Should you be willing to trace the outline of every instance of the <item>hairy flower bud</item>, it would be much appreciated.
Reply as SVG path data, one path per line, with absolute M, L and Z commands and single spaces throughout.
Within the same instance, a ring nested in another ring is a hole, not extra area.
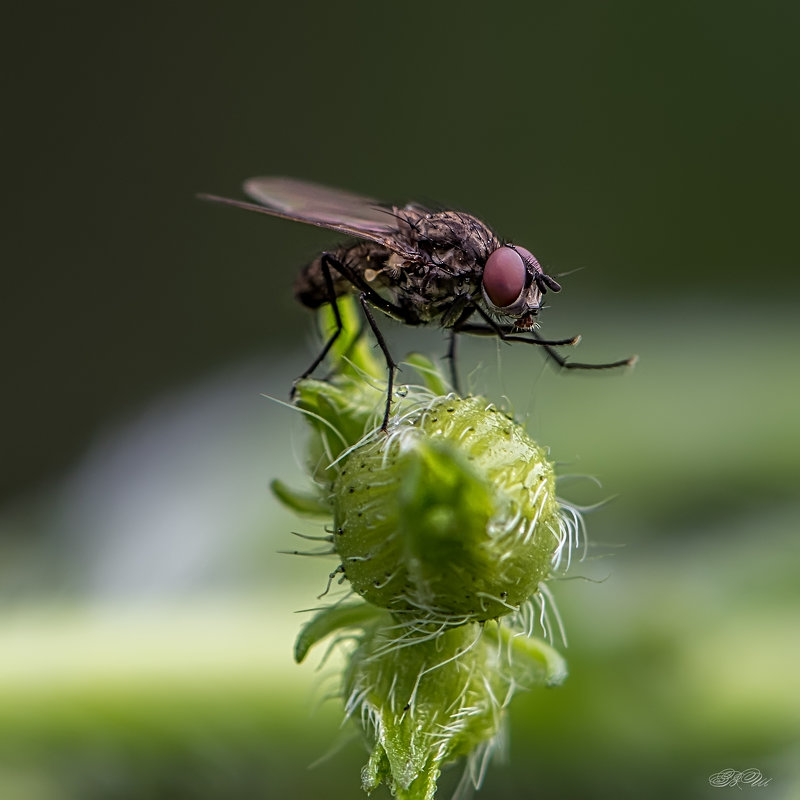
M 447 394 L 441 375 L 425 357 L 412 357 L 425 386 L 397 386 L 387 432 L 379 428 L 385 395 L 384 372 L 360 336 L 352 302 L 340 301 L 344 328 L 331 349 L 334 373 L 328 381 L 304 380 L 297 383 L 295 402 L 310 424 L 309 471 L 317 491 L 302 494 L 275 480 L 272 488 L 282 501 L 300 513 L 327 518 L 330 549 L 312 553 L 341 559 L 330 579 L 340 575 L 362 599 L 336 603 L 318 612 L 305 626 L 296 642 L 295 657 L 300 662 L 315 643 L 334 634 L 347 652 L 340 693 L 348 715 L 360 726 L 372 751 L 361 782 L 368 793 L 384 782 L 400 800 L 432 800 L 442 765 L 466 757 L 465 781 L 478 785 L 491 752 L 501 738 L 506 707 L 517 689 L 560 683 L 567 674 L 563 658 L 533 634 L 537 621 L 548 635 L 545 581 L 578 540 L 580 516 L 556 500 L 553 467 L 546 454 L 511 417 L 483 398 Z
M 435 794 L 437 779 L 443 766 L 465 756 L 469 762 L 463 779 L 479 786 L 490 754 L 503 740 L 506 705 L 515 691 L 539 685 L 559 685 L 567 675 L 564 659 L 550 646 L 539 640 L 516 636 L 506 627 L 471 623 L 430 635 L 397 623 L 392 615 L 365 603 L 335 607 L 322 611 L 302 630 L 295 656 L 302 661 L 310 647 L 323 638 L 344 630 L 360 629 L 355 649 L 350 653 L 341 689 L 347 715 L 360 724 L 372 752 L 362 772 L 362 787 L 370 794 L 382 781 L 388 784 L 394 796 L 408 800 L 430 800 Z
M 549 575 L 553 557 L 563 540 L 559 505 L 555 497 L 553 469 L 544 450 L 530 439 L 523 428 L 482 398 L 437 397 L 398 420 L 388 436 L 379 436 L 341 459 L 333 484 L 334 546 L 351 586 L 370 603 L 422 620 L 483 621 L 515 611 Z

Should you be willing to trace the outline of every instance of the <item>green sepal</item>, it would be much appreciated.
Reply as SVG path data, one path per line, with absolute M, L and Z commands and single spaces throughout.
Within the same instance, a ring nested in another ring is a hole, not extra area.
M 354 297 L 345 295 L 337 299 L 337 305 L 342 323 L 342 330 L 328 352 L 328 362 L 335 373 L 363 379 L 364 375 L 383 381 L 386 376 L 386 369 L 374 356 L 371 349 L 371 342 L 363 333 L 363 324 L 360 311 Z M 325 304 L 321 309 L 318 317 L 320 330 L 326 341 L 336 329 L 335 315 L 330 304 Z
M 381 391 L 362 381 L 356 382 L 349 379 L 341 379 L 338 384 L 312 379 L 303 379 L 296 384 L 295 404 L 307 413 L 307 419 L 315 434 L 311 442 L 312 447 L 311 460 L 315 465 L 320 458 L 326 462 L 320 464 L 322 471 L 314 474 L 316 480 L 330 482 L 334 475 L 324 469 L 345 450 L 358 442 L 371 427 L 382 398 Z
M 331 513 L 331 504 L 323 500 L 319 494 L 314 494 L 293 489 L 289 487 L 278 479 L 274 479 L 270 485 L 271 490 L 275 496 L 283 505 L 301 515 L 319 517 L 329 517 Z
M 353 628 L 364 628 L 378 619 L 386 613 L 364 602 L 358 603 L 337 605 L 324 609 L 315 615 L 301 630 L 295 644 L 294 656 L 297 663 L 302 663 L 311 648 L 320 641 L 340 629 Z
M 536 686 L 554 687 L 562 684 L 568 675 L 567 662 L 559 652 L 539 638 L 523 636 L 503 625 L 492 628 L 488 626 L 484 634 L 491 638 L 498 639 L 503 647 L 510 647 L 512 651 L 511 662 L 515 672 L 515 679 L 522 688 L 527 689 Z
M 428 357 L 418 353 L 411 353 L 403 360 L 415 369 L 422 379 L 423 385 L 435 395 L 444 395 L 451 389 L 444 380 L 439 369 L 435 365 Z
M 397 530 L 403 545 L 403 563 L 408 565 L 414 584 L 433 587 L 449 569 L 443 569 L 443 565 L 458 565 L 457 570 L 448 575 L 448 582 L 430 594 L 438 596 L 461 592 L 464 578 L 481 572 L 486 567 L 485 560 L 492 555 L 483 544 L 486 527 L 494 509 L 493 493 L 489 483 L 478 475 L 470 463 L 450 442 L 421 439 L 414 448 L 398 459 L 398 471 L 403 475 L 396 492 L 400 510 L 397 521 Z

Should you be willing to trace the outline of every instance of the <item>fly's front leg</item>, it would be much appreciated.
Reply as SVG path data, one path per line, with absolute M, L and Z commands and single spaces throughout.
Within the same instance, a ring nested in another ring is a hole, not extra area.
M 552 348 L 556 346 L 572 346 L 579 343 L 581 336 L 576 336 L 568 339 L 558 340 L 550 340 L 542 338 L 534 330 L 530 331 L 531 338 L 519 335 L 506 333 L 483 309 L 476 305 L 475 308 L 486 323 L 486 326 L 466 324 L 458 328 L 459 332 L 481 335 L 497 335 L 502 341 L 513 342 L 524 342 L 542 347 L 548 356 L 562 369 L 601 370 L 633 365 L 637 360 L 636 356 L 608 363 L 594 364 L 569 361 Z
M 559 354 L 550 345 L 556 343 L 545 340 L 541 340 L 532 330 L 533 342 L 542 346 L 546 353 L 560 368 L 567 369 L 598 370 L 608 369 L 627 366 L 632 366 L 636 361 L 638 357 L 634 356 L 614 362 L 595 364 L 576 362 L 571 362 Z
M 552 340 L 547 340 L 536 338 L 527 338 L 520 335 L 511 334 L 504 332 L 498 325 L 482 325 L 470 323 L 456 328 L 457 332 L 471 335 L 484 336 L 494 336 L 506 342 L 522 342 L 535 345 L 572 346 L 578 344 L 581 338 L 580 335 L 564 339 Z
M 466 323 L 458 325 L 454 330 L 461 333 L 466 333 L 471 335 L 496 336 L 505 342 L 522 342 L 544 346 L 552 345 L 559 346 L 569 346 L 576 345 L 580 340 L 580 335 L 561 340 L 546 340 L 539 337 L 531 330 L 531 334 L 535 338 L 530 339 L 520 335 L 506 333 L 485 311 L 478 306 L 473 306 L 486 323 L 485 325 Z

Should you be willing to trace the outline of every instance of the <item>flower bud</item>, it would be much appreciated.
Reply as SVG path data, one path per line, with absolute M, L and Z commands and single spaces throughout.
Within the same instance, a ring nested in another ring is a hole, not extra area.
M 388 784 L 394 796 L 408 800 L 429 800 L 434 794 L 441 767 L 464 756 L 469 760 L 465 777 L 479 787 L 490 752 L 504 741 L 505 707 L 515 691 L 543 685 L 554 686 L 564 681 L 567 672 L 564 660 L 553 648 L 538 639 L 516 636 L 506 625 L 467 624 L 430 635 L 397 623 L 390 613 L 361 602 L 325 609 L 307 624 L 298 640 L 296 655 L 302 661 L 311 646 L 327 637 L 358 629 L 357 646 L 349 653 L 341 690 L 347 715 L 360 726 L 370 748 L 370 758 L 362 771 L 362 787 L 370 794 L 382 781 Z
M 333 482 L 334 546 L 353 589 L 370 602 L 410 618 L 455 624 L 492 619 L 516 610 L 549 575 L 552 561 L 562 541 L 560 510 L 555 495 L 553 469 L 544 450 L 532 441 L 522 427 L 483 398 L 438 397 L 394 423 L 388 436 L 381 435 L 354 449 L 337 464 L 338 473 Z

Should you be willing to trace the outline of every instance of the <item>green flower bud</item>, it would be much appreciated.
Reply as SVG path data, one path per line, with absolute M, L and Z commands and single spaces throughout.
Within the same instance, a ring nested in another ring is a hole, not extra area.
M 490 754 L 503 740 L 506 706 L 515 691 L 538 685 L 557 685 L 566 677 L 566 666 L 561 656 L 542 641 L 513 635 L 506 626 L 484 626 L 472 623 L 429 636 L 396 622 L 390 614 L 363 603 L 324 610 L 307 625 L 298 641 L 297 657 L 301 659 L 313 643 L 341 629 L 360 628 L 363 632 L 350 656 L 341 687 L 347 715 L 360 725 L 371 749 L 370 759 L 362 771 L 363 788 L 369 793 L 384 781 L 396 797 L 408 800 L 428 800 L 434 796 L 441 766 L 466 756 L 469 764 L 463 778 L 479 785 Z
M 523 428 L 482 398 L 439 397 L 397 420 L 389 432 L 353 450 L 337 464 L 338 472 L 333 482 L 334 544 L 352 588 L 371 603 L 423 621 L 443 620 L 451 624 L 492 619 L 517 610 L 549 576 L 553 559 L 563 540 L 560 511 L 555 495 L 553 470 L 544 450 L 529 438 Z

